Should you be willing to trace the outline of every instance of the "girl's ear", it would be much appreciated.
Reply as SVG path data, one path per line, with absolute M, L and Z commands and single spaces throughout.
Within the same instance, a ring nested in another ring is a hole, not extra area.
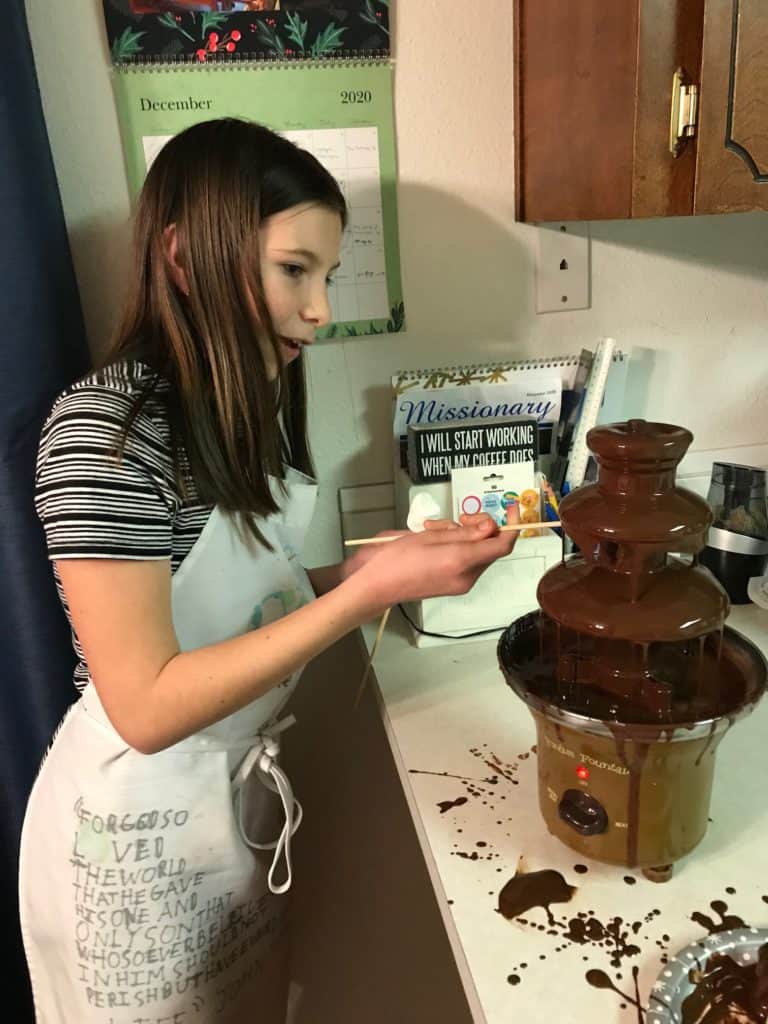
M 186 272 L 179 259 L 179 248 L 176 224 L 172 223 L 163 230 L 163 244 L 165 259 L 173 281 L 176 286 L 185 296 L 189 296 L 190 292 Z

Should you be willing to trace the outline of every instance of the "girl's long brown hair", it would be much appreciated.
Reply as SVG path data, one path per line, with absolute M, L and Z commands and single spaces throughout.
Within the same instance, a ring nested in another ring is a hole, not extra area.
M 312 465 L 306 431 L 306 391 L 301 358 L 283 367 L 278 340 L 265 302 L 259 263 L 259 227 L 262 219 L 301 203 L 318 203 L 338 212 L 344 226 L 347 206 L 337 183 L 314 157 L 262 126 L 232 118 L 196 124 L 170 140 L 157 156 L 147 176 L 137 207 L 134 232 L 135 266 L 123 317 L 106 362 L 132 357 L 147 363 L 157 375 L 135 402 L 120 439 L 123 449 L 134 420 L 162 377 L 171 383 L 167 400 L 176 475 L 183 492 L 186 472 L 190 473 L 202 501 L 241 515 L 252 536 L 263 540 L 255 520 L 278 510 L 268 477 L 283 478 L 285 464 L 311 475 Z M 179 262 L 185 271 L 190 293 L 182 296 L 169 274 L 163 232 L 171 223 L 176 225 Z M 259 339 L 268 339 L 280 370 L 278 380 L 270 380 Z

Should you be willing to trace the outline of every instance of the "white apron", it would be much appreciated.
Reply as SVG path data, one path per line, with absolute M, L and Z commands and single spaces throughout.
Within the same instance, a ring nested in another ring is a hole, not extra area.
M 92 683 L 65 717 L 32 789 L 22 833 L 20 868 L 20 917 L 39 1024 L 282 1024 L 285 1012 L 285 892 L 290 884 L 290 838 L 302 814 L 277 763 L 276 717 L 298 679 L 296 675 L 237 713 L 157 754 L 143 755 L 128 747 L 109 723 Z M 173 621 L 182 651 L 219 642 L 270 622 L 308 602 L 315 595 L 297 554 L 313 510 L 316 487 L 304 477 L 290 470 L 287 496 L 274 490 L 282 510 L 262 524 L 273 551 L 244 542 L 231 519 L 216 508 L 171 582 Z

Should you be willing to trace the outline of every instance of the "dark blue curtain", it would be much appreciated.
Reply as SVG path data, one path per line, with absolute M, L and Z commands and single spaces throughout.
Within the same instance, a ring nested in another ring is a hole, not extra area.
M 73 660 L 67 627 L 53 585 L 42 533 L 33 508 L 34 461 L 41 425 L 55 395 L 85 369 L 88 360 L 81 313 L 58 191 L 41 106 L 23 0 L 3 0 L 3 58 L 0 62 L 0 293 L 0 774 L 0 925 L 3 972 L 2 1018 L 20 1024 L 34 1021 L 19 930 L 17 894 L 18 841 L 27 797 L 49 737 L 74 695 L 71 680 Z M 62 60 L 62 74 L 72 67 Z

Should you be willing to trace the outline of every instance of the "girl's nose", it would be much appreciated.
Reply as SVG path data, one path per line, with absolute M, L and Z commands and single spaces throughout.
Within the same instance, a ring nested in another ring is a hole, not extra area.
M 314 324 L 317 327 L 323 327 L 331 322 L 332 314 L 328 293 L 327 286 L 324 282 L 323 285 L 313 290 L 312 294 L 309 301 L 305 306 L 301 313 L 301 317 L 305 322 Z

